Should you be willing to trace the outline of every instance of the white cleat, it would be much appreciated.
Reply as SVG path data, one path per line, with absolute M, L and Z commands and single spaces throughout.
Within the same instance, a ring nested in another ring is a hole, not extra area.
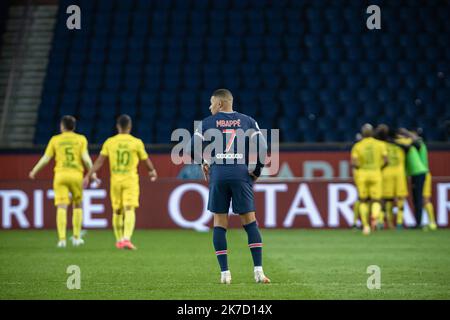
M 59 242 L 58 240 L 57 248 L 65 248 L 66 246 L 66 240 L 60 240 Z
M 75 248 L 76 247 L 80 246 L 84 244 L 84 240 L 81 238 L 72 238 L 72 244 Z
M 227 271 L 221 272 L 221 283 L 224 284 L 231 284 L 231 274 L 229 270 Z
M 370 235 L 371 231 L 370 227 L 369 226 L 365 226 L 363 229 L 363 234 L 366 235 Z
M 260 283 L 267 284 L 271 282 L 269 278 L 267 278 L 262 270 L 255 270 L 254 273 L 254 275 L 256 283 Z

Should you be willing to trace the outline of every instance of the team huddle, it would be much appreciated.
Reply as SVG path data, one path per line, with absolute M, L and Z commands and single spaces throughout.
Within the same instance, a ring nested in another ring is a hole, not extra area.
M 109 157 L 110 175 L 110 196 L 113 213 L 113 227 L 116 239 L 116 247 L 120 249 L 136 249 L 131 240 L 135 224 L 135 209 L 139 207 L 139 180 L 137 168 L 140 161 L 145 164 L 152 181 L 156 181 L 157 173 L 145 150 L 143 142 L 130 134 L 132 123 L 130 117 L 122 114 L 117 121 L 118 134 L 106 140 L 97 159 L 93 165 L 89 156 L 87 147 L 88 143 L 85 136 L 75 133 L 76 121 L 73 116 L 63 116 L 60 125 L 61 134 L 52 137 L 48 144 L 44 155 L 29 174 L 30 178 L 34 179 L 37 173 L 55 156 L 55 161 L 53 187 L 55 195 L 54 202 L 57 209 L 57 228 L 59 241 L 57 245 L 60 249 L 66 247 L 67 212 L 70 204 L 72 203 L 73 209 L 72 221 L 73 231 L 72 244 L 76 247 L 85 243 L 81 236 L 82 218 L 83 214 L 82 207 L 82 193 L 83 187 L 87 187 L 91 179 L 98 184 L 99 180 L 96 173 Z M 84 167 L 89 171 L 83 179 Z
M 429 170 L 427 148 L 419 132 L 409 131 L 403 128 L 395 131 L 390 129 L 386 124 L 379 124 L 375 130 L 370 124 L 365 124 L 357 136 L 357 141 L 351 151 L 351 160 L 353 171 L 353 176 L 358 192 L 358 200 L 354 206 L 354 225 L 355 229 L 359 217 L 360 218 L 365 236 L 375 229 L 383 229 L 386 223 L 388 228 L 392 228 L 396 225 L 397 229 L 403 229 L 403 222 L 404 205 L 408 195 L 407 177 L 411 178 L 416 228 L 421 228 L 422 220 L 422 209 L 424 208 L 428 215 L 428 225 L 423 228 L 427 230 L 436 230 L 437 226 L 435 221 L 434 210 L 431 200 L 431 174 Z M 394 210 L 396 206 L 396 218 L 394 223 Z

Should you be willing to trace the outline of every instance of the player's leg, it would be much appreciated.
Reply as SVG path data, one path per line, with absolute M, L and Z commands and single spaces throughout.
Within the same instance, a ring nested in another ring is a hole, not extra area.
M 396 201 L 397 213 L 396 224 L 397 230 L 401 230 L 403 227 L 403 221 L 404 209 L 405 199 L 406 199 L 408 195 L 408 191 L 407 180 L 404 170 L 399 170 L 397 174 L 398 174 L 397 185 L 397 197 Z
M 70 204 L 69 191 L 64 179 L 64 176 L 60 174 L 56 174 L 54 180 L 53 184 L 54 192 L 54 201 L 57 213 L 56 221 L 57 227 L 58 238 L 59 240 L 57 245 L 60 249 L 66 247 L 66 239 L 67 217 L 67 213 L 68 205 Z
M 370 234 L 369 215 L 368 187 L 366 181 L 366 176 L 365 172 L 359 172 L 358 175 L 358 180 L 356 181 L 357 187 L 358 192 L 360 200 L 359 211 L 361 220 L 363 227 L 363 234 L 367 235 Z
M 72 243 L 75 247 L 84 244 L 84 240 L 81 238 L 82 220 L 83 216 L 82 205 L 82 186 L 83 176 L 81 175 L 78 177 L 74 177 L 72 181 L 71 181 L 69 185 L 70 191 L 72 195 L 73 211 L 72 219 L 73 233 L 73 239 Z
M 116 240 L 116 247 L 120 249 L 124 246 L 122 246 L 123 235 L 124 229 L 123 231 L 124 225 L 124 213 L 123 209 L 117 208 L 113 209 L 113 213 L 112 222 L 114 233 Z
M 372 222 L 372 228 L 375 228 L 379 220 L 382 210 L 381 200 L 382 196 L 382 179 L 381 174 L 374 173 L 371 177 L 370 182 L 369 191 L 369 195 L 371 199 L 371 204 L 370 209 L 372 217 L 371 216 Z
M 429 172 L 426 176 L 423 191 L 423 198 L 424 204 L 423 206 L 427 212 L 429 224 L 428 223 L 428 228 L 433 231 L 437 229 L 437 226 L 435 218 L 434 209 L 433 205 L 431 201 L 431 192 L 432 186 L 431 179 L 431 175 Z
M 253 183 L 249 182 L 233 181 L 231 184 L 233 212 L 239 214 L 241 222 L 247 234 L 248 244 L 252 257 L 254 268 L 254 275 L 256 283 L 270 283 L 270 279 L 264 275 L 262 263 L 262 250 L 263 244 L 261 234 L 257 224 L 255 213 L 255 209 L 253 187 Z
M 231 274 L 229 270 L 228 264 L 227 253 L 227 245 L 226 234 L 228 226 L 228 212 L 221 213 L 214 213 L 213 243 L 217 259 L 220 267 L 221 273 L 221 283 L 230 284 L 231 282 Z
M 213 245 L 217 259 L 221 272 L 221 283 L 226 284 L 231 284 L 231 274 L 228 266 L 227 251 L 227 242 L 226 235 L 228 224 L 228 214 L 231 198 L 231 193 L 228 182 L 222 182 L 210 181 L 209 186 L 209 191 L 208 210 L 214 213 Z
M 359 197 L 358 197 L 357 201 L 354 203 L 353 210 L 354 215 L 353 224 L 353 228 L 355 229 L 357 228 L 357 224 L 359 217 L 360 213 L 359 209 L 361 201 Z
M 385 219 L 386 215 L 385 208 L 386 201 L 383 199 L 381 199 L 380 202 L 381 208 L 377 221 L 377 230 L 384 229 Z
M 393 198 L 387 198 L 385 199 L 384 200 L 384 210 L 386 214 L 387 225 L 389 229 L 390 229 L 394 228 L 393 215 L 393 211 L 394 203 L 397 201 Z
M 270 278 L 266 277 L 263 270 L 262 261 L 262 250 L 263 244 L 261 235 L 256 221 L 255 212 L 249 212 L 241 215 L 240 214 L 241 222 L 247 234 L 248 242 L 248 246 L 251 252 L 252 257 L 254 266 L 254 278 L 257 283 L 270 283 Z
M 383 228 L 386 219 L 389 228 L 393 227 L 392 226 L 392 212 L 394 192 L 395 187 L 394 186 L 394 177 L 390 168 L 387 168 L 382 171 L 382 199 L 381 201 L 382 205 L 382 209 L 380 213 L 378 229 Z
M 423 189 L 426 176 L 425 174 L 419 174 L 421 175 L 412 176 L 412 185 L 413 199 L 415 216 L 416 220 L 416 224 L 415 228 L 420 228 L 421 226 L 422 219 L 423 201 Z
M 360 197 L 358 192 L 358 198 L 356 202 L 354 203 L 353 208 L 354 217 L 353 222 L 353 229 L 355 229 L 357 228 L 357 224 L 359 217 L 360 212 L 359 211 L 360 201 Z M 358 170 L 353 170 L 353 174 L 354 182 L 355 186 L 357 186 L 358 176 Z
M 124 214 L 122 202 L 121 188 L 121 184 L 117 181 L 111 180 L 110 185 L 110 197 L 113 214 L 112 221 L 113 229 L 116 240 L 116 246 L 119 250 L 123 248 L 123 234 L 124 218 Z
M 404 208 L 405 198 L 403 197 L 398 197 L 396 201 L 397 210 L 396 225 L 397 229 L 400 230 L 403 228 L 403 224 Z
M 123 247 L 127 249 L 136 250 L 136 248 L 131 241 L 132 236 L 135 228 L 136 216 L 135 212 L 139 205 L 139 181 L 130 181 L 125 182 L 122 188 L 122 200 L 124 211 L 124 222 L 123 243 Z

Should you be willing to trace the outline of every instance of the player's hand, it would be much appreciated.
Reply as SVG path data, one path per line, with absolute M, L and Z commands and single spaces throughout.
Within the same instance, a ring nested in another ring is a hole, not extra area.
M 150 171 L 149 170 L 148 175 L 149 175 L 152 182 L 156 181 L 158 177 L 156 169 L 154 169 Z
M 203 164 L 202 167 L 202 171 L 204 175 L 205 180 L 209 182 L 209 165 L 207 164 Z
M 89 186 L 90 178 L 88 175 L 86 175 L 83 180 L 83 188 L 85 189 Z
M 101 181 L 97 176 L 95 172 L 92 176 L 92 180 L 93 180 L 90 186 L 92 188 L 97 188 L 101 185 Z
M 249 174 L 252 178 L 254 182 L 255 182 L 258 178 L 256 175 L 251 172 L 249 172 Z
M 29 176 L 30 179 L 33 180 L 35 179 L 35 173 L 34 173 L 31 171 L 30 171 L 28 176 Z

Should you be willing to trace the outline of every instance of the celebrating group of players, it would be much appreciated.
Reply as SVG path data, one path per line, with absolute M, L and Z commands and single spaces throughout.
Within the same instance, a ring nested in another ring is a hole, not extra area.
M 370 124 L 364 124 L 351 151 L 351 160 L 353 171 L 353 176 L 358 192 L 358 200 L 354 206 L 354 229 L 360 217 L 364 234 L 368 235 L 372 230 L 384 228 L 386 222 L 388 228 L 394 228 L 394 208 L 397 208 L 395 223 L 398 230 L 403 228 L 403 219 L 404 205 L 408 195 L 407 177 L 410 177 L 416 223 L 415 228 L 421 228 L 422 222 L 422 209 L 424 208 L 428 215 L 428 225 L 424 226 L 424 230 L 436 230 L 437 226 L 435 221 L 434 210 L 431 200 L 431 175 L 428 164 L 428 154 L 426 145 L 420 136 L 421 132 L 409 131 L 403 128 L 396 130 L 390 130 L 386 124 L 379 124 L 375 130 Z
M 36 174 L 55 156 L 55 161 L 53 187 L 55 195 L 54 202 L 57 209 L 57 228 L 59 240 L 57 245 L 60 249 L 66 247 L 66 238 L 67 216 L 68 207 L 72 202 L 73 210 L 72 220 L 73 230 L 72 245 L 77 246 L 83 245 L 85 241 L 81 238 L 82 218 L 82 193 L 83 187 L 87 187 L 91 179 L 97 184 L 101 181 L 96 177 L 96 173 L 108 157 L 111 177 L 110 184 L 110 196 L 113 213 L 113 227 L 116 239 L 116 247 L 120 249 L 136 249 L 131 240 L 135 224 L 135 210 L 139 205 L 139 178 L 137 168 L 139 161 L 143 161 L 153 182 L 157 179 L 157 173 L 145 150 L 144 144 L 140 139 L 133 137 L 130 133 L 132 126 L 131 118 L 127 115 L 121 115 L 117 120 L 117 126 L 118 134 L 106 140 L 97 159 L 93 165 L 88 153 L 86 137 L 74 132 L 76 128 L 76 119 L 72 116 L 65 116 L 61 119 L 60 126 L 61 133 L 51 138 L 43 156 L 29 174 L 30 179 L 35 179 Z M 83 179 L 84 165 L 89 172 Z

